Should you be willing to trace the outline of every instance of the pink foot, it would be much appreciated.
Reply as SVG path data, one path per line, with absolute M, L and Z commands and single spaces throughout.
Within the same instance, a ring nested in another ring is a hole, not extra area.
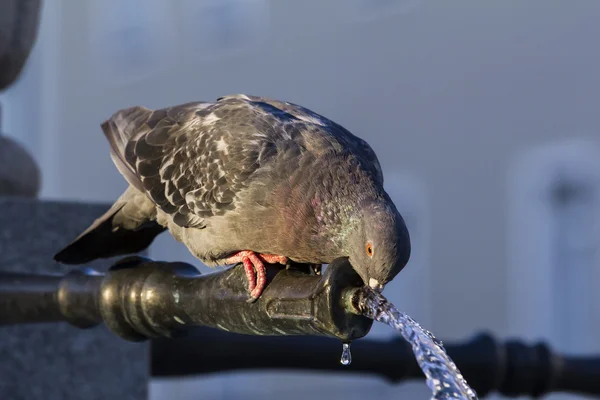
M 276 264 L 278 263 L 286 265 L 288 261 L 287 257 L 269 254 L 259 254 L 252 251 L 240 251 L 223 261 L 227 264 L 235 264 L 241 262 L 243 263 L 248 283 L 251 298 L 248 302 L 253 302 L 257 300 L 262 293 L 266 285 L 266 269 L 263 263 Z

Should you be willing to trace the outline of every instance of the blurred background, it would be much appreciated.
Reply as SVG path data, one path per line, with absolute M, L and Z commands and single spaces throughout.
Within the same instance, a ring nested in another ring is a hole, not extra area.
M 0 94 L 2 132 L 24 146 L 41 170 L 41 199 L 112 203 L 127 186 L 110 159 L 108 145 L 98 125 L 118 109 L 134 105 L 156 108 L 239 93 L 271 97 L 301 104 L 339 123 L 371 144 L 383 166 L 387 189 L 407 221 L 415 248 L 409 266 L 386 288 L 385 295 L 444 341 L 464 340 L 477 331 L 487 330 L 500 338 L 517 337 L 528 341 L 546 339 L 556 350 L 571 354 L 600 353 L 600 154 L 600 1 L 594 0 L 229 0 L 43 0 L 39 30 L 32 53 L 19 79 Z M 378 379 L 270 371 L 262 373 L 239 373 L 190 379 L 152 381 L 150 399 L 317 398 L 429 398 L 430 392 L 422 381 L 391 386 Z M 151 246 L 152 258 L 188 261 L 209 272 L 166 233 Z M 375 326 L 369 338 L 393 335 L 385 326 Z M 554 394 L 551 399 L 582 398 Z

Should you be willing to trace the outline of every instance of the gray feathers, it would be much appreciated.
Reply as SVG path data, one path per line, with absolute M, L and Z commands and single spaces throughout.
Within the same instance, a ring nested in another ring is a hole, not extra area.
M 54 256 L 54 260 L 68 264 L 82 264 L 98 258 L 103 258 L 140 252 L 149 246 L 156 236 L 166 229 L 156 222 L 156 207 L 145 195 L 133 187 L 129 187 L 105 214 L 93 222 L 91 226 L 78 236 L 75 240 Z
M 133 107 L 116 112 L 102 127 L 111 147 L 111 158 L 131 186 L 110 210 L 56 257 L 59 261 L 73 262 L 111 256 L 148 245 L 156 235 L 166 228 L 198 258 L 208 265 L 217 265 L 235 252 L 243 250 L 284 256 L 296 262 L 321 264 L 346 255 L 358 261 L 355 266 L 366 282 L 372 277 L 380 282 L 386 282 L 405 265 L 410 244 L 403 221 L 383 189 L 383 175 L 376 155 L 367 143 L 336 123 L 303 107 L 287 102 L 245 95 L 232 95 L 219 98 L 215 103 L 194 102 L 152 111 L 143 107 Z M 364 246 L 371 236 L 380 242 L 383 248 L 377 258 L 365 259 Z M 390 234 L 379 238 L 380 224 L 392 224 Z M 390 215 L 374 212 L 381 203 Z M 118 243 L 117 236 L 122 240 L 129 243 Z M 94 241 L 103 245 L 92 246 Z
M 103 128 L 114 152 L 117 165 L 130 184 L 145 192 L 162 211 L 172 216 L 174 223 L 182 227 L 205 228 L 207 218 L 224 214 L 244 205 L 239 204 L 240 195 L 262 176 L 271 178 L 270 170 L 283 159 L 297 159 L 307 153 L 315 157 L 331 152 L 353 152 L 364 169 L 370 172 L 373 178 L 381 184 L 383 179 L 377 158 L 367 143 L 331 121 L 311 111 L 296 105 L 252 96 L 237 95 L 222 97 L 215 103 L 189 103 L 156 111 L 135 107 L 120 111 L 104 124 Z M 279 171 L 283 176 L 287 171 Z

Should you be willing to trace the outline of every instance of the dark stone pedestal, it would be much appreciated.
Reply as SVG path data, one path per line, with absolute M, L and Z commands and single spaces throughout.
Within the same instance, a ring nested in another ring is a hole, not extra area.
M 134 343 L 123 340 L 109 332 L 104 326 L 83 330 L 71 326 L 65 323 L 51 323 L 14 326 L 0 326 L 0 400 L 23 399 L 65 400 L 74 399 L 98 400 L 112 399 L 146 400 L 149 378 L 149 348 L 147 343 Z M 63 266 L 53 261 L 52 255 L 73 239 L 109 207 L 105 205 L 48 202 L 29 199 L 0 197 L 0 271 L 35 273 L 64 273 L 72 267 Z M 87 264 L 99 270 L 107 268 L 113 260 Z
M 12 138 L 3 135 L 0 130 L 0 196 L 16 196 L 32 198 L 37 197 L 41 184 L 41 173 L 35 161 L 23 146 Z
M 15 82 L 18 78 L 28 58 L 37 37 L 40 17 L 41 0 L 0 0 L 0 90 L 3 90 Z

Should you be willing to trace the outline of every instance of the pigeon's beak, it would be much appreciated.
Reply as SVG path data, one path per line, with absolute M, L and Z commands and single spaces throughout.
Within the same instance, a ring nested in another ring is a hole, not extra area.
M 370 279 L 369 280 L 369 287 L 374 290 L 380 293 L 381 293 L 384 287 L 385 286 L 381 284 L 376 280 L 372 278 Z

